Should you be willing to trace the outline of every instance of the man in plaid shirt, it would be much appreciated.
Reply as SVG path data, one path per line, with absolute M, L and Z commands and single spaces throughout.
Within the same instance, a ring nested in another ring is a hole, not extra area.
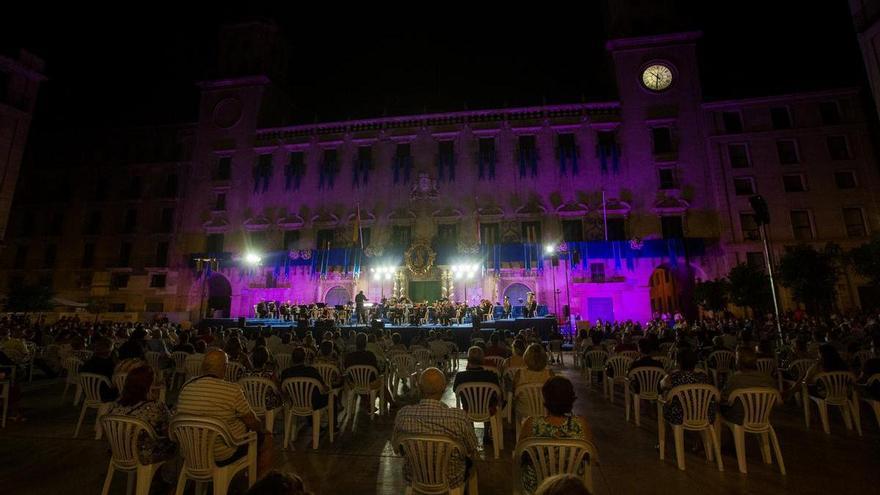
M 414 434 L 442 435 L 460 443 L 466 451 L 464 457 L 456 452 L 452 456 L 449 466 L 448 480 L 451 486 L 458 486 L 466 482 L 471 470 L 472 460 L 478 456 L 478 445 L 472 422 L 464 410 L 449 407 L 441 400 L 447 384 L 444 373 L 436 368 L 428 368 L 421 374 L 419 384 L 422 396 L 419 404 L 402 407 L 398 413 L 395 422 L 393 441 L 396 447 L 397 435 Z M 409 464 L 404 465 L 404 477 L 408 482 L 411 478 Z

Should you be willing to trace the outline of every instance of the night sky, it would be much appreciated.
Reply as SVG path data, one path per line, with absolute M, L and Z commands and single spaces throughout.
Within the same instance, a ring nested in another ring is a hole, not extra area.
M 544 11 L 500 9 L 479 13 L 471 7 L 464 11 L 452 5 L 427 12 L 415 8 L 378 17 L 375 11 L 347 13 L 345 20 L 339 15 L 340 7 L 328 12 L 305 12 L 292 2 L 284 8 L 224 7 L 200 14 L 181 12 L 179 7 L 149 5 L 150 10 L 84 10 L 25 12 L 5 12 L 0 21 L 0 46 L 7 53 L 21 46 L 46 58 L 49 80 L 41 91 L 35 128 L 36 132 L 84 126 L 94 127 L 194 121 L 199 98 L 194 82 L 211 76 L 219 24 L 261 16 L 277 20 L 292 45 L 291 93 L 296 103 L 296 122 L 309 122 L 412 113 L 610 99 L 615 98 L 609 58 L 603 46 L 610 33 L 597 1 L 593 7 Z M 705 98 L 711 99 L 791 92 L 847 85 L 864 86 L 864 72 L 846 1 L 802 2 L 765 0 L 732 2 L 677 2 L 680 26 L 701 29 L 705 34 L 700 46 Z

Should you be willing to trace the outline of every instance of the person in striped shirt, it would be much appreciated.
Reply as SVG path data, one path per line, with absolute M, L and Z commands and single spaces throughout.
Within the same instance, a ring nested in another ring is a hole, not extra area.
M 241 388 L 238 384 L 227 382 L 223 379 L 228 361 L 228 355 L 219 349 L 206 353 L 202 363 L 203 375 L 192 379 L 183 386 L 178 399 L 177 415 L 191 415 L 207 417 L 223 421 L 234 438 L 241 439 L 250 431 L 258 432 L 258 471 L 262 473 L 271 467 L 272 433 L 266 430 L 249 405 Z M 237 447 L 229 447 L 223 441 L 218 439 L 214 446 L 215 460 L 219 466 L 227 465 L 247 454 L 247 446 Z

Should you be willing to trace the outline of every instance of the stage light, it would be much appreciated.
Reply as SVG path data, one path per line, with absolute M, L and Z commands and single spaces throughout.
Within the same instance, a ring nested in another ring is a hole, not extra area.
M 556 249 L 556 247 L 552 245 L 546 245 L 545 248 L 545 253 L 547 254 L 551 254 L 555 253 Z
M 479 270 L 479 265 L 477 264 L 472 264 L 470 268 L 472 272 L 475 272 Z
M 379 281 L 377 280 L 381 280 L 382 276 L 381 273 L 375 273 L 374 276 L 374 280 Z
M 385 274 L 385 278 L 386 280 L 390 280 L 391 279 L 391 275 L 390 270 L 389 272 Z
M 258 253 L 250 252 L 245 254 L 244 260 L 247 264 L 252 266 L 256 266 L 260 264 L 262 260 L 261 256 Z
M 468 279 L 472 279 L 474 276 L 474 272 L 472 271 L 470 272 L 468 272 L 467 277 Z
M 370 270 L 371 273 L 375 273 L 376 269 L 375 271 L 375 268 L 371 267 Z

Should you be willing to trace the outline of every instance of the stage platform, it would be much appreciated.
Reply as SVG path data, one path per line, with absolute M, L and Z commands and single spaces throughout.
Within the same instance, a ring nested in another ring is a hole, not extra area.
M 515 332 L 527 328 L 534 328 L 542 340 L 547 340 L 549 336 L 557 326 L 557 320 L 552 317 L 540 317 L 538 318 L 522 318 L 500 319 L 481 322 L 480 329 L 486 339 L 494 331 L 498 330 Z M 347 325 L 331 327 L 324 325 L 305 327 L 299 326 L 294 322 L 277 319 L 264 319 L 248 318 L 243 320 L 245 332 L 255 332 L 261 329 L 269 328 L 294 332 L 301 337 L 310 329 L 317 338 L 319 333 L 331 329 L 349 330 L 354 329 L 367 330 L 369 325 Z M 393 325 L 385 323 L 384 328 L 400 334 L 404 342 L 408 344 L 411 339 L 418 334 L 432 330 L 452 330 L 457 344 L 461 350 L 468 345 L 473 328 L 471 323 L 446 325 L 433 324 L 421 325 Z M 223 319 L 203 319 L 201 326 L 219 326 L 225 328 L 242 328 L 241 319 L 227 318 Z

